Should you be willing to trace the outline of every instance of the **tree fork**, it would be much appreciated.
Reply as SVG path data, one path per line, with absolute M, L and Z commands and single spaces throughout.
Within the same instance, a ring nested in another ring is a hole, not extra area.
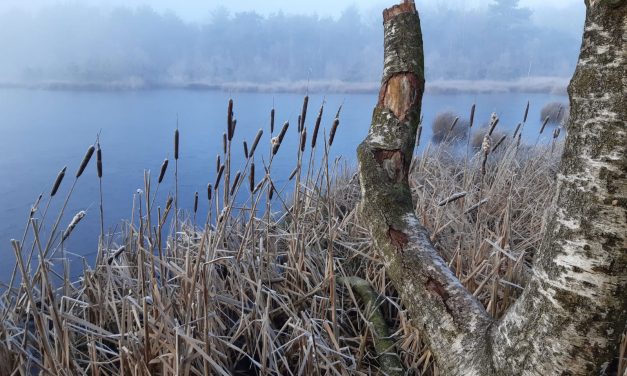
M 557 180 L 557 187 L 542 245 L 535 262 L 533 276 L 519 299 L 501 321 L 494 321 L 480 304 L 459 282 L 431 243 L 427 232 L 414 214 L 408 178 L 424 90 L 424 61 L 419 18 L 413 1 L 406 1 L 384 11 L 384 69 L 379 99 L 374 111 L 369 133 L 357 150 L 362 197 L 360 212 L 372 235 L 376 249 L 380 251 L 387 271 L 414 323 L 425 336 L 443 375 L 572 375 L 603 374 L 615 355 L 618 341 L 627 320 L 627 128 L 626 84 L 627 70 L 627 0 L 586 0 L 587 13 L 580 59 L 569 89 L 571 112 L 565 149 Z

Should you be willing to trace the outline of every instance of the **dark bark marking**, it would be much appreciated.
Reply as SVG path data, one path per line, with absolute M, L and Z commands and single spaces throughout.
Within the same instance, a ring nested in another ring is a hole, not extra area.
M 391 226 L 388 231 L 388 235 L 392 244 L 397 250 L 398 251 L 402 252 L 409 241 L 409 239 L 407 235 L 401 231 L 394 229 Z
M 441 283 L 434 279 L 430 278 L 429 278 L 426 284 L 427 291 L 440 297 L 445 304 L 447 300 L 448 300 L 450 296 L 446 290 Z
M 400 150 L 396 150 L 374 149 L 373 155 L 380 167 L 385 170 L 391 181 L 396 182 L 403 182 L 406 178 L 406 172 L 404 160 L 404 154 Z

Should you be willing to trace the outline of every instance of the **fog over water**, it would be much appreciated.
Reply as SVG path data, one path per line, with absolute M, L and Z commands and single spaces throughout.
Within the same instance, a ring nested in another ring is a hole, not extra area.
M 256 11 L 241 11 L 241 5 L 233 11 L 215 4 L 195 18 L 189 16 L 193 4 L 176 6 L 162 1 L 149 6 L 135 0 L 125 7 L 121 2 L 65 2 L 40 0 L 30 7 L 9 2 L 0 8 L 0 49 L 4 57 L 0 60 L 0 84 L 26 86 L 63 84 L 100 85 L 115 83 L 117 87 L 137 88 L 241 82 L 263 83 L 305 81 L 377 82 L 382 64 L 381 4 L 333 6 L 334 14 L 325 14 L 324 8 L 302 7 L 304 11 L 316 11 L 320 14 L 300 15 L 275 9 L 299 10 L 293 6 L 255 7 Z M 568 1 L 559 1 L 540 7 L 529 8 L 515 0 L 499 0 L 482 6 L 456 2 L 446 3 L 431 1 L 420 7 L 425 47 L 427 80 L 507 80 L 543 76 L 571 77 L 580 44 L 584 5 L 563 7 Z

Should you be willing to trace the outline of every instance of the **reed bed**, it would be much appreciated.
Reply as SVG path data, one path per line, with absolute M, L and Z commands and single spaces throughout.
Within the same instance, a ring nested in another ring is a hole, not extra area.
M 84 263 L 82 277 L 71 282 L 56 254 L 64 251 L 64 240 L 80 229 L 80 212 L 64 231 L 58 230 L 59 218 L 48 232 L 44 214 L 38 211 L 39 202 L 53 199 L 66 172 L 64 167 L 48 196 L 39 199 L 30 212 L 23 238 L 12 243 L 16 258 L 16 272 L 0 298 L 0 375 L 360 375 L 385 374 L 390 363 L 399 362 L 414 375 L 439 375 L 433 359 L 390 284 L 379 255 L 361 221 L 357 207 L 361 195 L 357 175 L 338 159 L 330 160 L 329 153 L 333 138 L 342 137 L 339 110 L 327 133 L 320 126 L 324 103 L 312 123 L 311 140 L 307 140 L 307 110 L 310 98 L 305 98 L 297 128 L 285 122 L 278 135 L 273 137 L 275 117 L 272 109 L 269 133 L 260 130 L 250 144 L 244 139 L 245 166 L 232 166 L 232 155 L 241 149 L 231 147 L 237 133 L 233 101 L 229 102 L 224 145 L 206 194 L 194 193 L 192 210 L 178 209 L 178 194 L 155 207 L 155 196 L 168 174 L 168 159 L 162 163 L 153 193 L 151 173 L 146 172 L 144 190 L 136 192 L 133 218 L 114 236 L 95 235 L 101 239 L 95 266 Z M 484 134 L 489 147 L 461 157 L 453 141 L 426 148 L 412 163 L 411 182 L 417 214 L 432 235 L 431 239 L 465 286 L 479 298 L 493 317 L 500 317 L 523 290 L 534 254 L 538 248 L 559 159 L 561 143 L 531 146 L 495 140 Z M 297 137 L 296 165 L 286 185 L 273 180 L 272 160 L 279 151 L 285 137 Z M 104 180 L 101 147 L 97 139 L 97 178 Z M 271 143 L 268 156 L 255 154 L 259 142 Z M 73 183 L 82 175 L 94 150 L 91 146 Z M 197 218 L 198 204 L 211 207 L 206 219 Z M 623 340 L 619 368 L 624 373 L 627 344 Z M 174 142 L 176 166 L 179 162 L 178 127 Z M 317 152 L 323 162 L 315 163 Z

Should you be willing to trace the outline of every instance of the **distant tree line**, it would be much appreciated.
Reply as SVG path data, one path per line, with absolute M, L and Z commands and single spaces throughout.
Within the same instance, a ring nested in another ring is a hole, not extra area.
M 313 80 L 339 80 L 351 82 L 376 82 L 382 66 L 382 42 L 379 17 L 367 22 L 356 7 L 348 7 L 338 18 L 328 18 L 311 15 L 287 15 L 280 13 L 264 16 L 251 12 L 231 14 L 224 9 L 217 9 L 202 23 L 185 22 L 173 13 L 159 13 L 147 7 L 134 9 L 120 8 L 109 10 L 73 3 L 56 5 L 33 14 L 15 11 L 0 14 L 0 48 L 3 57 L 0 61 L 0 82 L 74 81 L 79 82 L 137 81 L 145 83 L 232 82 L 240 81 L 265 83 L 278 81 Z M 486 8 L 464 11 L 445 8 L 426 8 L 422 13 L 428 80 L 455 79 L 489 79 L 504 80 L 532 76 L 571 76 L 580 44 L 579 21 L 573 23 L 575 32 L 568 32 L 532 22 L 532 11 L 519 6 L 517 0 L 500 0 Z

